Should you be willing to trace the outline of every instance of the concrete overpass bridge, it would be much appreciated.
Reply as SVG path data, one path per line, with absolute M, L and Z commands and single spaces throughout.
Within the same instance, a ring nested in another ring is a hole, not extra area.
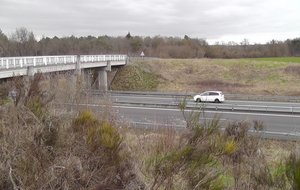
M 111 71 L 111 67 L 122 66 L 127 63 L 127 55 L 60 55 L 58 56 L 43 56 L 21 57 L 0 57 L 0 79 L 10 78 L 18 76 L 34 76 L 35 73 L 47 73 L 65 71 L 74 70 L 74 74 L 81 75 L 81 73 L 87 74 L 87 70 L 92 69 L 96 69 L 97 75 L 97 85 L 96 85 L 98 89 L 107 90 L 107 72 Z

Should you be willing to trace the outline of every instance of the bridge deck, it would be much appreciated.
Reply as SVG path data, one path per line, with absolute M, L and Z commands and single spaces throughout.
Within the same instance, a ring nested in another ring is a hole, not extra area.
M 106 67 L 108 62 L 110 62 L 111 66 L 126 65 L 127 55 L 79 55 L 81 56 L 73 55 L 60 55 L 58 56 L 43 56 L 21 57 L 4 57 L 0 58 L 0 78 L 7 78 L 20 75 L 27 75 L 30 66 L 31 72 L 35 73 L 40 72 L 44 73 L 68 70 L 72 70 L 79 69 L 75 66 L 79 64 L 79 67 L 83 69 L 88 68 Z

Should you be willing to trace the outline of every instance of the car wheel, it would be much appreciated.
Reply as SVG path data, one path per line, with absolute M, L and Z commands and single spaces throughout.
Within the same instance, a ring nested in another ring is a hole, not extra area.
M 197 97 L 196 102 L 201 102 L 201 100 L 202 99 L 198 98 Z
M 220 103 L 219 99 L 215 99 L 214 103 L 215 102 L 216 103 Z

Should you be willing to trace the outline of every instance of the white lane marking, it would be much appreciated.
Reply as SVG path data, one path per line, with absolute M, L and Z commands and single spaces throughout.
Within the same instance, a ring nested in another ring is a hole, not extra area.
M 257 105 L 253 104 L 253 105 L 248 104 L 250 105 L 244 104 L 222 104 L 219 106 L 215 106 L 219 108 L 226 107 L 226 106 L 235 108 L 239 107 L 243 108 L 241 107 L 250 108 L 262 108 L 266 109 L 271 108 L 277 108 L 290 109 L 288 110 L 295 109 L 299 109 L 300 107 L 290 106 L 280 106 L 264 105 Z M 210 104 L 208 105 L 212 105 L 214 104 Z
M 299 132 L 289 133 L 285 132 L 269 131 L 256 131 L 251 129 L 247 131 L 253 133 L 265 134 L 276 135 L 293 136 L 300 137 L 300 133 Z M 154 123 L 138 122 L 131 122 L 134 124 L 143 125 L 147 125 L 154 126 L 152 125 L 158 126 L 175 127 L 182 128 L 186 128 L 186 125 L 176 125 L 170 124 Z M 225 130 L 225 128 L 223 127 L 219 128 L 222 130 Z
M 243 103 L 250 104 L 248 103 L 265 104 L 283 104 L 288 105 L 292 104 L 295 105 L 299 105 L 300 107 L 300 103 L 296 102 L 281 102 L 263 101 L 254 101 L 248 100 L 250 101 L 236 100 L 226 100 L 225 99 L 224 104 L 229 103 L 233 104 L 236 103 Z M 177 97 L 179 98 L 173 97 L 164 97 L 146 96 L 126 96 L 118 95 L 116 96 L 112 95 L 112 97 L 120 97 L 133 98 L 143 98 L 160 99 L 164 99 L 162 100 L 169 99 L 185 99 L 182 97 Z M 194 102 L 193 98 L 186 98 L 186 99 L 192 101 L 190 102 Z M 188 97 L 190 97 L 190 95 L 185 95 Z M 213 103 L 209 103 L 207 104 L 211 104 Z
M 188 109 L 184 111 L 190 111 L 188 112 L 194 111 L 198 112 L 211 113 L 228 114 L 243 115 L 251 115 L 264 116 L 281 117 L 287 117 L 296 118 L 300 118 L 300 116 L 292 115 L 268 114 L 263 114 L 265 113 L 260 114 L 250 113 L 232 112 L 220 112 L 216 111 L 194 110 L 188 110 Z M 159 108 L 155 108 L 141 107 L 123 106 L 111 106 L 114 107 L 119 108 L 136 109 L 153 110 L 167 111 L 171 111 L 182 112 L 182 111 L 177 109 Z
M 130 123 L 134 124 L 147 125 L 165 126 L 178 127 L 185 127 L 186 125 L 171 124 L 156 123 L 144 122 L 134 122 L 134 121 Z
M 231 106 L 246 107 L 252 107 L 271 108 L 284 108 L 289 109 L 293 108 L 294 109 L 298 109 L 300 108 L 300 104 L 300 103 L 279 102 L 275 102 L 257 101 L 241 101 L 227 100 L 222 104 L 216 105 L 215 103 L 205 102 L 198 104 L 201 105 L 213 105 L 219 107 L 226 106 L 233 107 Z M 168 98 L 149 97 L 149 98 L 159 100 L 159 99 L 164 100 L 172 100 L 172 103 L 177 103 L 184 98 L 179 98 L 177 99 L 172 97 Z M 141 97 L 134 96 L 132 97 L 128 96 L 124 96 L 128 99 L 133 99 L 137 98 L 141 99 L 145 99 L 145 97 L 139 96 Z M 187 103 L 193 103 L 196 102 L 192 99 L 187 99 Z M 116 101 L 119 99 L 117 98 L 121 99 L 123 99 L 119 97 L 125 97 L 123 96 L 114 96 L 116 99 Z M 236 104 L 238 103 L 244 103 L 242 104 Z M 286 105 L 284 106 L 279 106 L 280 105 Z M 276 104 L 279 104 L 278 107 Z M 176 101 L 176 102 L 174 101 L 175 99 Z M 255 104 L 250 104 L 253 103 Z M 271 105 L 274 104 L 276 105 Z M 299 106 L 299 107 L 295 107 L 298 106 Z
M 251 100 L 247 101 L 245 101 L 239 100 L 241 101 L 237 100 L 225 100 L 224 103 L 228 103 L 226 102 L 233 103 L 246 103 L 250 104 L 248 103 L 264 104 L 283 104 L 287 105 L 288 103 L 288 105 L 293 104 L 299 105 L 300 107 L 300 103 L 296 102 L 281 102 L 265 101 L 249 101 Z
M 197 110 L 191 110 L 187 109 L 184 111 L 192 112 L 192 111 L 196 112 L 211 113 L 224 114 L 241 115 L 246 115 L 263 116 L 280 117 L 298 118 L 300 118 L 300 116 L 296 115 L 292 115 L 268 114 L 261 113 L 261 114 L 250 113 L 234 112 L 225 112 L 215 111 Z M 159 108 L 140 107 L 125 106 L 113 106 L 111 107 L 118 108 L 136 109 L 152 110 L 169 111 L 183 112 L 181 110 L 177 109 Z M 106 107 L 105 105 L 93 104 L 77 104 L 76 105 L 80 106 L 84 106 L 101 107 Z M 71 105 L 73 105 L 72 103 Z
M 147 99 L 145 98 L 150 99 L 148 98 L 153 99 L 160 99 L 167 100 L 165 99 L 171 100 L 178 99 L 182 99 L 184 98 L 180 98 L 168 97 L 170 98 L 164 97 L 149 97 L 145 96 L 147 97 L 139 96 L 111 96 L 116 98 L 118 98 L 116 97 L 121 98 L 119 99 L 126 97 L 124 98 L 134 99 L 138 98 L 142 99 L 140 98 Z

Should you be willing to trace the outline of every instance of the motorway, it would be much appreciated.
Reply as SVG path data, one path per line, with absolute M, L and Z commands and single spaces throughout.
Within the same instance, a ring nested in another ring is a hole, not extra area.
M 300 139 L 300 103 L 282 102 L 239 101 L 231 100 L 227 100 L 223 103 L 219 104 L 215 103 L 195 103 L 190 96 L 186 100 L 187 103 L 186 114 L 193 112 L 201 112 L 200 120 L 205 121 L 210 120 L 216 117 L 220 118 L 220 123 L 225 127 L 229 122 L 244 121 L 251 123 L 253 126 L 253 121 L 261 121 L 264 125 L 265 135 L 276 138 L 279 136 L 288 139 Z M 184 97 L 173 96 L 130 94 L 115 94 L 113 93 L 109 96 L 112 102 L 113 111 L 122 119 L 138 127 L 176 127 L 180 128 L 185 127 L 185 122 L 181 111 L 179 110 L 178 103 L 182 101 Z M 99 105 L 90 105 L 93 106 L 99 107 Z M 204 107 L 204 111 L 200 109 Z
M 282 102 L 278 102 L 256 101 L 247 101 L 227 100 L 221 104 L 211 103 L 195 103 L 192 98 L 187 96 L 186 99 L 187 107 L 200 107 L 212 109 L 235 110 L 254 111 L 259 112 L 257 111 L 264 112 L 279 112 L 284 113 L 282 112 L 295 113 L 300 112 L 300 103 Z M 140 104 L 149 105 L 153 104 L 169 106 L 173 106 L 178 105 L 178 103 L 183 101 L 185 99 L 182 97 L 161 96 L 157 95 L 126 95 L 112 94 L 111 97 L 112 101 L 118 103 L 123 103 Z
M 263 122 L 266 133 L 272 134 L 274 136 L 279 135 L 296 136 L 300 136 L 300 103 L 282 102 L 254 101 L 245 101 L 227 100 L 223 103 L 219 104 L 213 103 L 195 103 L 190 96 L 186 98 L 187 106 L 186 113 L 198 110 L 194 108 L 204 108 L 205 112 L 200 110 L 201 114 L 200 120 L 210 120 L 215 117 L 219 117 L 222 124 L 225 125 L 229 122 L 242 121 L 253 123 L 254 120 Z M 143 95 L 111 94 L 111 101 L 114 102 L 114 109 L 116 113 L 124 119 L 138 126 L 158 126 L 185 127 L 185 122 L 181 112 L 178 108 L 178 103 L 182 101 L 184 97 L 178 97 L 155 95 Z M 211 108 L 206 110 L 205 108 Z

